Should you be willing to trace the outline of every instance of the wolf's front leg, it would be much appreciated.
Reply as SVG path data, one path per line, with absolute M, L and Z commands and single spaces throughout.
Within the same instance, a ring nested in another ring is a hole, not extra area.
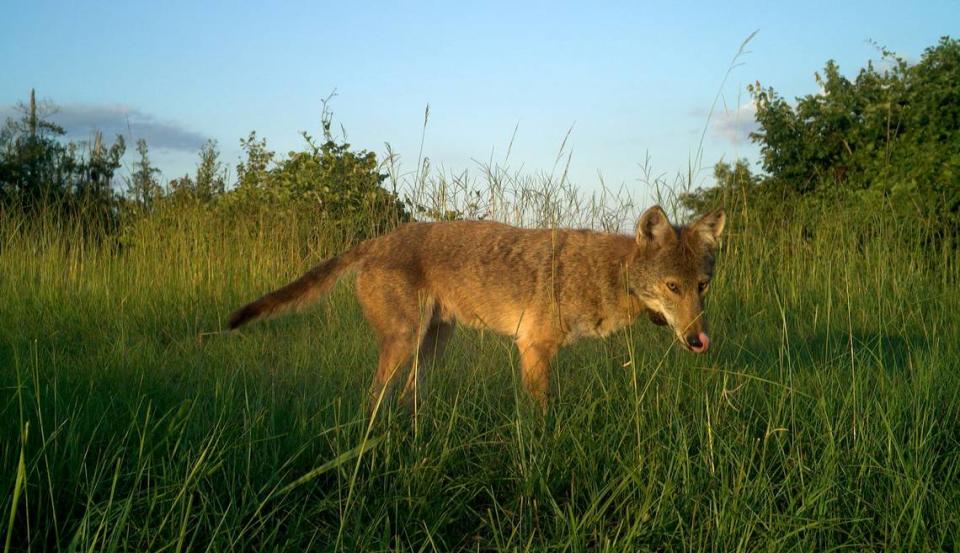
M 542 412 L 546 411 L 549 392 L 550 370 L 550 361 L 557 352 L 558 346 L 554 341 L 534 341 L 522 339 L 517 339 L 517 345 L 520 353 L 521 361 L 522 381 L 526 389 L 539 406 Z

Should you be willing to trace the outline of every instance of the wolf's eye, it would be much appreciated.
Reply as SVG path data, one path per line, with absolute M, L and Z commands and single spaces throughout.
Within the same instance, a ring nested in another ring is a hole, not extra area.
M 668 288 L 671 292 L 678 293 L 679 293 L 679 286 L 674 282 L 667 282 L 666 284 Z
M 707 281 L 700 281 L 698 285 L 698 288 L 700 292 L 702 292 L 706 290 L 708 286 L 709 282 Z

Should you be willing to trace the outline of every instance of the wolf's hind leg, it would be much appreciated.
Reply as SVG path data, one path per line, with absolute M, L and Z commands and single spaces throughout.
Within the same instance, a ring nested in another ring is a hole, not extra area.
M 439 310 L 436 310 L 419 347 L 418 353 L 408 374 L 402 394 L 402 399 L 411 409 L 415 408 L 417 402 L 422 400 L 425 396 L 424 380 L 427 373 L 436 363 L 438 359 L 442 356 L 447 344 L 455 331 L 455 324 L 451 322 L 443 322 L 439 317 Z
M 396 384 L 397 376 L 410 359 L 416 346 L 415 342 L 417 338 L 414 333 L 402 333 L 383 337 L 379 340 L 380 346 L 378 365 L 369 393 L 369 407 L 371 412 L 375 410 L 377 405 L 388 400 L 392 390 Z
M 379 357 L 377 370 L 368 395 L 371 413 L 381 401 L 387 401 L 401 373 L 406 367 L 421 343 L 433 314 L 435 303 L 432 298 L 424 297 L 405 277 L 402 272 L 370 271 L 358 274 L 356 282 L 357 294 L 365 317 L 375 332 L 379 346 Z

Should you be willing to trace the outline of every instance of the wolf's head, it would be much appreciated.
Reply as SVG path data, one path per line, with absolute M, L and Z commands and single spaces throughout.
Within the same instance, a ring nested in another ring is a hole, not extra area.
M 713 275 L 714 261 L 719 237 L 724 229 L 725 215 L 721 208 L 705 215 L 691 225 L 678 227 L 671 224 L 661 206 L 653 206 L 645 211 L 639 219 L 636 238 L 638 251 L 628 270 L 631 291 L 645 307 L 650 318 L 654 323 L 671 327 L 682 344 L 691 351 L 701 353 L 709 348 L 710 343 L 703 314 L 703 301 Z

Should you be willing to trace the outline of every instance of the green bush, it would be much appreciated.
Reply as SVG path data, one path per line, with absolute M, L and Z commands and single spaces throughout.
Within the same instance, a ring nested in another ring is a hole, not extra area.
M 821 92 L 798 98 L 793 106 L 771 88 L 751 87 L 757 109 L 758 131 L 752 134 L 753 141 L 760 145 L 765 176 L 763 186 L 804 197 L 824 194 L 847 199 L 873 212 L 892 208 L 898 215 L 917 221 L 918 225 L 934 235 L 953 234 L 960 226 L 960 41 L 945 37 L 925 51 L 920 61 L 913 65 L 884 49 L 882 70 L 869 63 L 852 81 L 841 75 L 837 64 L 829 60 L 822 75 L 815 76 Z
M 303 133 L 306 144 L 306 150 L 290 152 L 285 159 L 275 161 L 275 153 L 267 149 L 266 140 L 260 139 L 253 132 L 242 143 L 247 158 L 237 166 L 238 180 L 237 187 L 222 196 L 219 207 L 231 214 L 244 215 L 260 212 L 290 211 L 311 216 L 319 222 L 334 223 L 343 236 L 361 238 L 379 234 L 410 218 L 403 204 L 396 193 L 382 186 L 388 175 L 380 172 L 376 154 L 365 151 L 353 151 L 348 143 L 339 143 L 329 136 L 319 145 L 309 134 Z

